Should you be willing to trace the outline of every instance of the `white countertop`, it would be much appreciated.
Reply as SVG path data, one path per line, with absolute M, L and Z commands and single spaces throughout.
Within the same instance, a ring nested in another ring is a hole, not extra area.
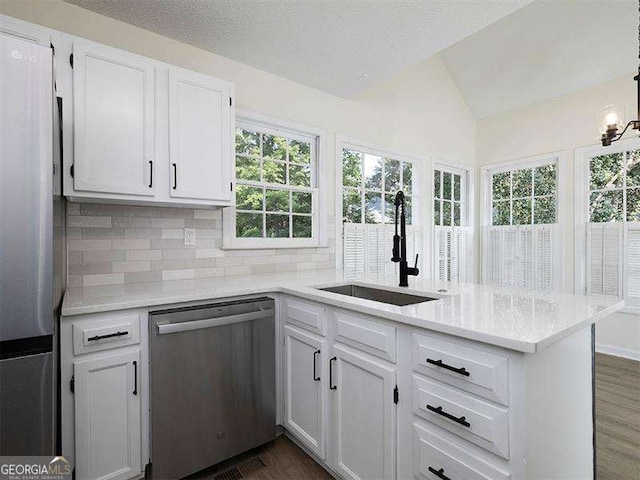
M 624 303 L 617 298 L 580 296 L 576 295 L 501 288 L 474 284 L 459 284 L 416 278 L 409 278 L 409 288 L 397 287 L 397 278 L 393 276 L 365 276 L 349 277 L 340 269 L 320 270 L 160 282 L 156 283 L 122 285 L 68 289 L 63 302 L 62 315 L 68 316 L 143 307 L 156 307 L 185 302 L 220 299 L 224 297 L 281 292 L 388 319 L 411 325 L 487 343 L 527 353 L 534 353 L 620 309 Z M 311 287 L 346 283 L 379 286 L 407 293 L 431 294 L 439 300 L 402 307 L 321 291 Z M 447 293 L 437 293 L 444 288 Z

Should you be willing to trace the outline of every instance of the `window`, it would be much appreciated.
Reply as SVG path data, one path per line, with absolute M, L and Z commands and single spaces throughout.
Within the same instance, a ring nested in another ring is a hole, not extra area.
M 347 273 L 391 273 L 395 271 L 395 264 L 390 261 L 391 256 L 395 211 L 394 199 L 398 190 L 405 192 L 407 224 L 407 256 L 412 259 L 419 243 L 419 229 L 414 226 L 416 216 L 417 195 L 415 179 L 418 178 L 414 161 L 395 155 L 385 154 L 374 150 L 353 145 L 344 145 L 342 149 L 342 189 L 343 249 L 343 260 L 344 268 Z
M 592 294 L 614 295 L 625 299 L 628 307 L 637 309 L 640 305 L 640 143 L 634 139 L 613 147 L 584 149 L 577 151 L 577 173 L 576 202 L 578 206 L 576 218 L 577 235 L 576 239 L 577 265 L 584 265 L 584 278 L 576 278 L 576 290 Z
M 561 258 L 559 254 L 560 242 L 558 231 L 558 157 L 542 158 L 526 160 L 486 169 L 486 181 L 488 210 L 485 215 L 488 224 L 483 233 L 483 278 L 486 283 L 498 285 L 549 290 L 561 287 Z
M 468 196 L 469 174 L 467 170 L 441 165 L 435 165 L 433 173 L 433 233 L 434 237 L 433 264 L 433 277 L 439 280 L 461 282 L 470 281 L 472 264 L 468 259 L 473 258 L 472 239 L 472 230 L 469 226 L 468 217 Z
M 235 181 L 235 209 L 229 230 L 235 235 L 229 243 L 238 247 L 260 248 L 308 246 L 318 245 L 317 179 L 317 136 L 268 125 L 240 121 L 236 130 Z M 231 240 L 226 236 L 225 241 Z

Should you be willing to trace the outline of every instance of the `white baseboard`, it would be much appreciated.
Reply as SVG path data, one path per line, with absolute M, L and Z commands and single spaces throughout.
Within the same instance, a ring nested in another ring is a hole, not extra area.
M 614 356 L 621 357 L 632 360 L 636 361 L 640 361 L 640 350 L 629 349 L 610 345 L 596 344 L 596 352 Z

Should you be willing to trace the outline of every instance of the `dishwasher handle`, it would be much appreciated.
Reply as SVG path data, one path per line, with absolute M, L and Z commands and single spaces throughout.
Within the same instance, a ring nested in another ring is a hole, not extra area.
M 270 317 L 274 315 L 274 309 L 269 309 L 258 311 L 245 313 L 221 317 L 191 321 L 171 323 L 169 322 L 157 323 L 157 333 L 161 335 L 201 329 L 208 328 L 243 322 L 255 320 Z

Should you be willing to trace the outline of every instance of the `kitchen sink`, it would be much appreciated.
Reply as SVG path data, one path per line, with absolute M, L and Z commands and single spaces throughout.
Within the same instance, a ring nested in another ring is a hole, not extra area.
M 406 306 L 436 300 L 439 298 L 403 293 L 395 291 L 381 289 L 361 286 L 352 284 L 334 286 L 318 288 L 320 290 L 337 294 L 369 300 L 399 306 Z

